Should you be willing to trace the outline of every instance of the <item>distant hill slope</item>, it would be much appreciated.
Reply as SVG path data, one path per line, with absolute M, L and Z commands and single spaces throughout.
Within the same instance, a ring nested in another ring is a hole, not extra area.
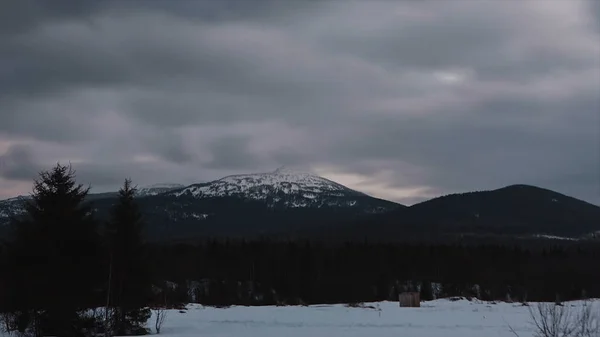
M 357 237 L 367 236 L 377 238 L 410 236 L 431 237 L 442 235 L 489 235 L 522 236 L 547 235 L 576 238 L 585 236 L 600 229 L 600 207 L 550 190 L 527 185 L 514 185 L 491 191 L 473 192 L 443 196 L 408 207 L 390 212 L 353 225 L 349 235 Z

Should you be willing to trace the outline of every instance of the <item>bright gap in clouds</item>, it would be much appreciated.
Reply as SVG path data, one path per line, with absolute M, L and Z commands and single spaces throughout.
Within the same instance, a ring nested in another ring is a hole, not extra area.
M 362 174 L 341 172 L 332 168 L 324 168 L 321 167 L 312 169 L 316 174 L 324 178 L 334 181 L 352 189 L 362 192 L 374 197 L 397 202 L 408 206 L 437 196 L 431 187 L 426 186 L 413 186 L 399 187 L 391 186 L 385 182 L 386 172 L 380 173 L 375 176 L 369 176 Z
M 446 72 L 442 72 L 440 73 L 436 73 L 435 76 L 440 82 L 451 84 L 463 81 L 463 77 L 458 74 Z
M 436 80 L 444 84 L 454 84 L 466 82 L 474 76 L 474 72 L 469 69 L 452 69 L 450 70 L 446 70 L 434 72 L 433 75 Z

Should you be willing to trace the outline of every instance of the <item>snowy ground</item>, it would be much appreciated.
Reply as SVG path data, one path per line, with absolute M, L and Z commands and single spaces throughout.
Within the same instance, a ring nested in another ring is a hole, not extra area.
M 255 337 L 389 337 L 512 337 L 516 336 L 509 330 L 509 325 L 522 337 L 532 337 L 534 332 L 530 323 L 528 307 L 517 304 L 502 303 L 494 304 L 476 301 L 459 300 L 461 301 L 438 300 L 422 303 L 422 308 L 400 308 L 397 302 L 368 303 L 364 305 L 376 308 L 352 308 L 342 305 L 327 305 L 303 307 L 296 306 L 284 307 L 242 307 L 238 306 L 222 309 L 197 305 L 189 305 L 185 311 L 170 310 L 162 329 L 160 337 L 228 337 L 232 336 Z M 570 302 L 564 304 L 574 311 L 582 307 L 583 302 Z M 596 300 L 591 303 L 596 310 L 600 309 L 600 301 Z M 154 316 L 149 323 L 154 333 Z
M 521 337 L 530 337 L 534 335 L 529 320 L 528 308 L 517 304 L 500 303 L 493 304 L 463 300 L 454 302 L 446 300 L 423 302 L 421 308 L 400 308 L 396 302 L 367 303 L 381 309 L 351 308 L 341 305 L 300 307 L 233 307 L 221 309 L 190 305 L 185 313 L 174 310 L 169 312 L 161 332 L 162 337 L 188 337 L 197 336 L 210 337 L 239 336 L 284 337 L 308 336 L 341 337 L 365 336 L 380 337 L 386 336 L 401 337 L 515 337 L 509 330 L 510 324 Z M 565 305 L 581 306 L 581 303 L 573 302 Z

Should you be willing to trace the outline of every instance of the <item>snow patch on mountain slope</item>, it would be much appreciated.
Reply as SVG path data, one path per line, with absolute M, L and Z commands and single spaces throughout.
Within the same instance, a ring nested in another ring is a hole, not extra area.
M 532 239 L 530 238 L 539 239 L 551 240 L 572 241 L 579 241 L 589 239 L 593 239 L 596 237 L 591 233 L 586 235 L 575 237 L 570 237 L 554 235 L 546 234 L 536 234 L 525 236 L 521 236 L 518 238 L 525 239 Z
M 0 219 L 7 219 L 14 216 L 24 213 L 23 203 L 31 197 L 23 196 L 16 197 L 0 201 Z
M 138 197 L 151 196 L 160 194 L 179 189 L 186 187 L 182 184 L 162 183 L 158 183 L 160 184 L 155 184 L 138 188 L 136 194 Z
M 204 220 L 208 218 L 209 216 L 209 214 L 199 213 L 192 212 L 190 213 L 181 213 L 181 216 L 184 218 L 191 218 L 197 220 Z
M 566 237 L 553 235 L 541 234 L 537 234 L 533 236 L 536 238 L 546 239 L 555 240 L 576 241 L 580 240 L 579 239 L 570 237 Z

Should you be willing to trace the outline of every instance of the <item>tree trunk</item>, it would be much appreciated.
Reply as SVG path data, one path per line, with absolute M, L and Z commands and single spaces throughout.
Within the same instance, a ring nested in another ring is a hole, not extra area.
M 107 294 L 105 312 L 105 337 L 110 337 L 109 326 L 109 312 L 110 300 L 112 284 L 112 272 L 113 256 L 112 252 L 110 253 L 109 270 L 108 283 Z

